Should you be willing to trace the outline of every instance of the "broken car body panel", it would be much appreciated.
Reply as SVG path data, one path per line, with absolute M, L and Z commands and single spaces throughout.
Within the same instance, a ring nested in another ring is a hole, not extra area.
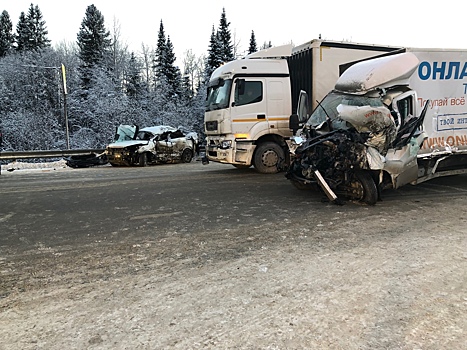
M 326 194 L 331 201 L 335 201 L 338 195 L 374 204 L 379 197 L 379 190 L 386 187 L 396 188 L 416 180 L 418 175 L 417 154 L 426 136 L 421 128 L 426 108 L 419 117 L 415 107 L 416 93 L 408 88 L 409 77 L 416 70 L 418 59 L 412 53 L 405 53 L 358 63 L 347 70 L 336 83 L 336 89 L 329 93 L 314 111 L 304 126 L 298 133 L 299 138 L 293 138 L 288 141 L 289 149 L 293 152 L 292 161 L 285 176 L 294 183 L 304 185 L 317 184 Z
M 99 154 L 93 153 L 82 155 L 74 155 L 64 158 L 66 165 L 72 168 L 85 168 L 107 164 L 108 162 L 105 152 Z
M 179 129 L 169 126 L 162 125 L 158 126 L 148 127 L 141 129 L 126 125 L 120 125 L 117 129 L 115 142 L 107 146 L 106 153 L 110 164 L 115 166 L 120 165 L 137 165 L 144 166 L 148 164 L 166 163 L 179 161 L 186 162 L 190 162 L 195 154 L 198 142 L 198 135 L 194 132 L 190 132 L 186 133 Z

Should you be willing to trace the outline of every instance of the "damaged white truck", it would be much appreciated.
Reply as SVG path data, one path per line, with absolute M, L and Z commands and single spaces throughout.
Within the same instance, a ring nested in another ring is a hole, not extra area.
M 300 113 L 291 116 L 289 125 L 295 135 L 287 141 L 291 154 L 291 162 L 287 167 L 286 176 L 298 189 L 315 188 L 324 192 L 330 201 L 341 204 L 345 198 L 373 205 L 379 200 L 384 189 L 400 187 L 407 184 L 417 184 L 436 177 L 467 173 L 467 107 L 465 99 L 467 88 L 467 52 L 459 50 L 419 49 L 402 49 L 401 52 L 357 63 L 348 68 L 338 79 L 333 90 L 322 100 L 308 117 L 302 98 Z M 306 93 L 301 96 L 306 100 Z

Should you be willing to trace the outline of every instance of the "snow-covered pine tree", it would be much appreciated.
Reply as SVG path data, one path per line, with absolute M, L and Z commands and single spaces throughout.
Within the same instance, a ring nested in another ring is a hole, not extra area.
M 50 46 L 50 41 L 47 37 L 48 32 L 46 28 L 46 23 L 43 19 L 42 13 L 37 5 L 35 6 L 31 4 L 26 15 L 22 11 L 17 26 L 17 34 L 16 38 L 17 48 L 18 51 L 40 51 L 40 50 Z
M 161 19 L 158 35 L 157 48 L 156 46 L 153 68 L 154 66 L 155 74 L 156 83 L 155 81 L 156 90 L 159 94 L 164 90 L 167 94 L 166 98 L 175 98 L 181 95 L 181 73 L 179 68 L 175 65 L 176 61 L 176 57 L 174 53 L 174 48 L 169 36 L 166 37 L 162 20 Z M 161 84 L 167 84 L 167 87 L 162 87 Z
M 12 31 L 13 26 L 8 12 L 5 9 L 0 15 L 0 57 L 4 57 L 13 50 L 14 46 L 15 39 L 14 35 Z
M 15 37 L 16 45 L 16 49 L 19 53 L 20 52 L 26 51 L 28 47 L 29 35 L 28 22 L 26 16 L 24 12 L 21 12 L 16 26 L 16 33 Z
M 82 62 L 81 69 L 83 88 L 88 89 L 91 79 L 89 70 L 94 66 L 103 66 L 105 57 L 108 55 L 111 45 L 110 32 L 106 30 L 104 23 L 104 18 L 100 11 L 93 5 L 89 5 L 86 10 L 85 15 L 82 21 L 77 37 L 77 43 L 79 50 L 79 56 Z
M 153 68 L 154 72 L 154 77 L 155 81 L 154 83 L 156 90 L 164 75 L 165 61 L 165 57 L 167 50 L 167 42 L 165 34 L 164 27 L 162 20 L 161 19 L 158 34 L 158 38 L 156 48 L 154 54 Z
M 47 37 L 48 33 L 46 23 L 43 19 L 43 15 L 37 4 L 34 7 L 31 3 L 28 13 L 27 17 L 29 21 L 31 35 L 30 42 L 30 50 L 40 50 L 50 46 L 50 41 Z
M 135 99 L 142 94 L 143 91 L 145 90 L 141 75 L 141 65 L 138 61 L 137 57 L 135 56 L 134 52 L 131 52 L 129 61 L 128 61 L 126 70 L 127 72 L 127 76 L 125 80 L 125 91 L 128 96 Z
M 272 45 L 271 41 L 267 42 L 266 41 L 262 44 L 264 45 L 261 45 L 260 50 L 267 49 L 272 47 Z
M 167 38 L 165 60 L 164 65 L 165 67 L 164 72 L 167 79 L 167 82 L 169 86 L 169 93 L 171 97 L 181 97 L 181 87 L 182 83 L 181 74 L 180 70 L 178 66 L 176 66 L 176 57 L 174 51 L 173 45 L 170 39 L 170 35 Z
M 257 51 L 257 47 L 255 35 L 253 30 L 252 29 L 249 45 L 248 54 L 249 54 L 253 53 Z
M 207 60 L 205 68 L 205 79 L 203 80 L 208 80 L 215 69 L 219 67 L 222 63 L 222 53 L 221 44 L 218 33 L 215 30 L 213 25 L 210 41 L 210 47 L 209 45 Z
M 221 61 L 226 62 L 234 60 L 233 46 L 231 38 L 231 33 L 229 28 L 230 22 L 227 21 L 225 9 L 224 7 L 220 19 L 220 24 L 218 32 L 221 48 Z

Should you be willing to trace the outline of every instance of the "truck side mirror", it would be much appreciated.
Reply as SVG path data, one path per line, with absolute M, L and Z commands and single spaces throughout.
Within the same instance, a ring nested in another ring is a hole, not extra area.
M 292 131 L 294 136 L 296 134 L 297 130 L 301 129 L 300 128 L 300 123 L 298 114 L 292 114 L 289 119 L 289 127 Z

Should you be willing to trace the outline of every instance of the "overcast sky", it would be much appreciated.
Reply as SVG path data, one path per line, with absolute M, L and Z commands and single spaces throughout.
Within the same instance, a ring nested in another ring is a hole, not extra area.
M 185 51 L 190 49 L 197 55 L 205 54 L 209 46 L 209 41 L 213 25 L 217 30 L 223 7 L 229 23 L 232 37 L 238 45 L 240 53 L 247 50 L 252 29 L 255 34 L 258 46 L 270 41 L 275 46 L 292 42 L 297 46 L 321 35 L 323 39 L 395 46 L 453 48 L 467 48 L 465 17 L 467 6 L 463 1 L 445 0 L 437 3 L 417 0 L 370 1 L 364 0 L 326 0 L 322 1 L 300 0 L 288 1 L 236 0 L 232 1 L 218 0 L 149 1 L 145 0 L 118 1 L 114 0 L 73 0 L 69 1 L 51 0 L 0 0 L 0 11 L 7 10 L 13 23 L 14 33 L 21 12 L 27 13 L 30 4 L 38 5 L 46 22 L 49 37 L 53 46 L 63 41 L 74 42 L 88 6 L 94 4 L 104 17 L 106 27 L 111 33 L 115 22 L 120 28 L 121 38 L 133 52 L 140 52 L 142 43 L 151 48 L 156 46 L 160 21 L 163 21 L 165 32 L 171 39 L 177 59 L 181 59 Z

